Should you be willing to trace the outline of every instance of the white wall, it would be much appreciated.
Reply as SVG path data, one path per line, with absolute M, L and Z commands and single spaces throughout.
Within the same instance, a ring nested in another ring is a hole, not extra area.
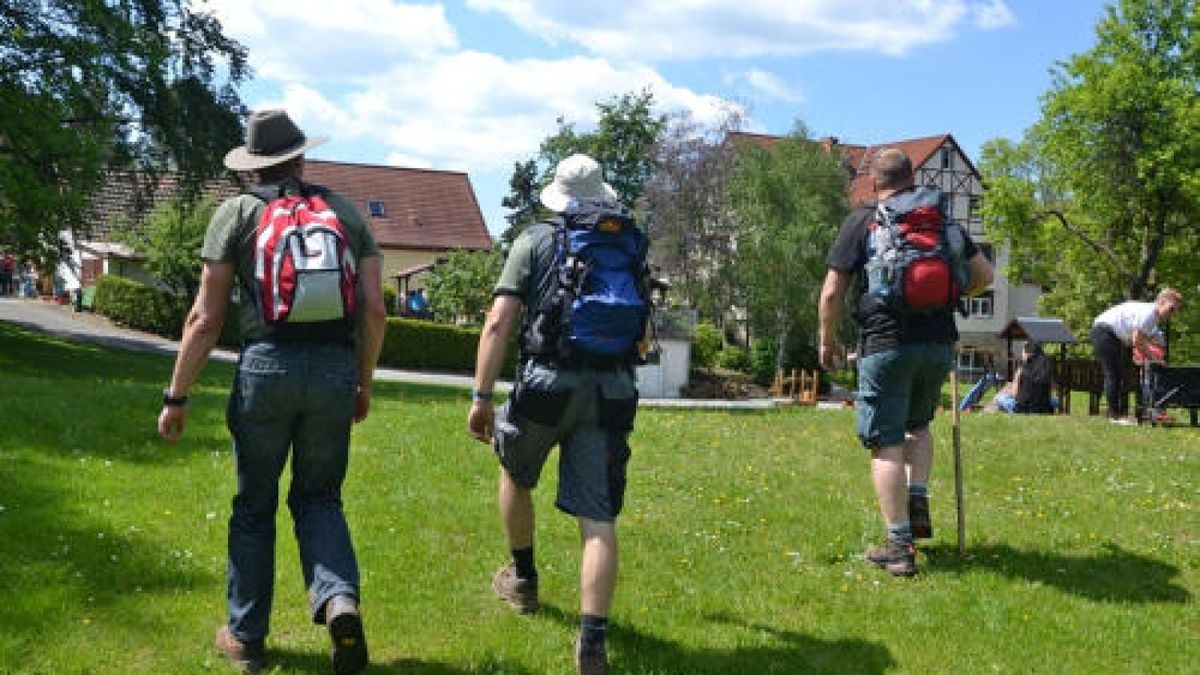
M 660 338 L 658 342 L 661 351 L 658 363 L 639 366 L 635 369 L 640 398 L 679 398 L 683 387 L 687 385 L 691 359 L 691 340 Z

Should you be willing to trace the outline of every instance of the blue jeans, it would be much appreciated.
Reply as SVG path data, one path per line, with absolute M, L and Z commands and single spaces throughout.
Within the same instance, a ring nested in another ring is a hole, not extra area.
M 258 641 L 268 635 L 275 573 L 275 526 L 280 476 L 291 451 L 293 473 L 287 501 L 293 520 L 313 621 L 322 624 L 325 601 L 339 593 L 358 598 L 359 572 L 342 506 L 341 487 L 346 473 L 357 376 L 357 359 L 351 346 L 299 343 L 254 343 L 243 350 L 227 412 L 237 470 L 237 493 L 233 500 L 228 535 L 228 596 L 230 632 L 241 641 Z
M 867 449 L 903 444 L 905 440 L 905 432 L 927 428 L 941 400 L 941 388 L 953 362 L 953 345 L 946 343 L 910 343 L 863 357 L 858 363 L 859 385 L 856 409 L 856 428 L 860 440 Z

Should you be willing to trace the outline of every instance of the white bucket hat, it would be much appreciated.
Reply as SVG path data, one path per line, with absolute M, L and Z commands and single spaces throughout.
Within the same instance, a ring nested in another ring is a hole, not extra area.
M 253 113 L 247 121 L 246 144 L 235 148 L 227 153 L 224 159 L 225 167 L 235 171 L 252 171 L 280 164 L 305 153 L 309 149 L 325 142 L 325 138 L 309 138 L 297 127 L 284 110 L 266 110 Z
M 547 208 L 556 212 L 563 212 L 569 207 L 572 201 L 585 199 L 616 202 L 618 198 L 614 189 L 604 181 L 601 166 L 592 158 L 583 154 L 574 154 L 560 161 L 556 168 L 554 179 L 540 194 L 540 201 Z

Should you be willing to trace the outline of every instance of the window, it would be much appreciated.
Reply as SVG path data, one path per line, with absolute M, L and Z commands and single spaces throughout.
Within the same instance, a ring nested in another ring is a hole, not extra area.
M 385 217 L 386 213 L 384 203 L 378 200 L 372 200 L 367 203 L 370 216 L 380 218 Z
M 982 217 L 981 215 L 982 197 L 981 195 L 970 195 L 969 200 L 969 204 L 968 217 L 972 219 L 978 219 Z
M 971 380 L 976 379 L 989 369 L 993 360 L 991 352 L 984 350 L 979 350 L 970 346 L 965 346 L 958 352 L 957 369 L 960 374 Z
M 953 165 L 952 158 L 952 152 L 950 147 L 943 147 L 941 150 L 941 169 L 946 170 L 951 169 Z
M 952 208 L 953 204 L 953 195 L 950 193 L 942 192 L 940 199 L 940 207 L 947 218 L 953 218 L 953 212 Z
M 987 291 L 976 296 L 970 299 L 970 305 L 968 314 L 968 318 L 991 318 L 994 314 L 994 291 Z

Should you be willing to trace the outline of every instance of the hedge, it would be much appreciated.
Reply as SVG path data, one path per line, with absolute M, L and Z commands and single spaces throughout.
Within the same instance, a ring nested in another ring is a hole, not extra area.
M 427 321 L 401 318 L 389 318 L 380 360 L 380 366 L 399 368 L 443 370 L 467 372 L 473 371 L 480 332 L 478 328 L 464 328 Z M 509 347 L 501 377 L 509 377 L 515 362 L 515 341 Z
M 184 304 L 170 294 L 144 284 L 114 275 L 102 275 L 97 282 L 94 303 L 94 311 L 108 317 L 117 323 L 134 329 L 174 338 L 180 337 L 187 309 Z
M 386 367 L 470 372 L 474 370 L 476 353 L 480 332 L 478 328 L 464 328 L 427 321 L 389 317 L 379 365 Z M 187 309 L 168 294 L 147 285 L 114 275 L 104 275 L 98 280 L 95 301 L 95 311 L 124 326 L 173 338 L 180 336 Z M 238 347 L 240 341 L 237 334 L 238 309 L 231 306 L 220 341 L 220 345 Z M 501 377 L 510 377 L 516 361 L 515 336 L 509 347 Z

